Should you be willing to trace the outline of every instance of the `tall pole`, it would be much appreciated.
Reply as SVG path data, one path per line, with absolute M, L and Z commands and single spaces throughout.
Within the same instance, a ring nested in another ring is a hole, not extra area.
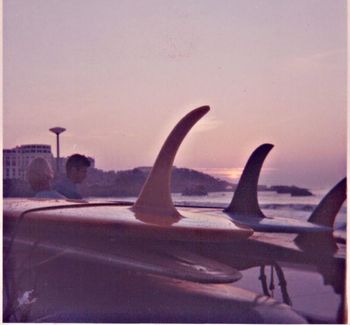
M 57 152 L 56 159 L 56 176 L 58 176 L 60 172 L 59 168 L 60 152 L 60 148 L 59 137 L 60 133 L 64 132 L 67 129 L 60 127 L 56 127 L 49 129 L 52 132 L 56 134 L 56 148 Z
M 56 147 L 57 151 L 56 158 L 57 156 L 56 163 L 56 171 L 58 175 L 59 173 L 59 167 L 60 151 L 59 137 L 59 133 L 57 133 L 56 136 Z

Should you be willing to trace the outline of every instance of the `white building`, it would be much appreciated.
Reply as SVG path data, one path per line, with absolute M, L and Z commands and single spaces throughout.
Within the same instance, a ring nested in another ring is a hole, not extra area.
M 53 166 L 54 159 L 52 154 L 50 145 L 38 144 L 33 144 L 29 145 L 24 145 L 18 146 L 12 149 L 3 149 L 3 179 L 25 179 L 26 171 L 28 166 L 32 160 L 38 157 L 42 157 L 46 159 Z
M 42 157 L 48 161 L 51 165 L 54 172 L 56 169 L 56 160 L 53 156 L 50 145 L 36 144 L 32 144 L 30 145 L 24 145 L 18 146 L 12 149 L 3 149 L 3 179 L 25 179 L 28 166 L 32 160 L 38 157 Z M 68 158 L 66 157 L 60 157 L 59 166 L 60 164 L 60 172 L 63 173 L 65 172 L 65 164 Z M 93 158 L 87 157 L 91 163 L 91 167 L 94 168 L 95 166 L 95 162 Z

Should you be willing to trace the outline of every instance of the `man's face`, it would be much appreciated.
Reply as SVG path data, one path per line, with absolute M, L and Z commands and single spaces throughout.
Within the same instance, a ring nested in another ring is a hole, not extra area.
M 88 167 L 83 166 L 81 167 L 72 167 L 69 174 L 69 178 L 75 183 L 80 183 L 86 178 L 87 174 L 87 169 Z

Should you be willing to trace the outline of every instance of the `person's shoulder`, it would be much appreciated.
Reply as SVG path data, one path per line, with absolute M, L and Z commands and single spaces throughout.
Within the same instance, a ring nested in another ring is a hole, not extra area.
M 53 186 L 52 186 L 54 189 L 61 188 L 71 187 L 73 183 L 66 177 L 62 178 L 60 178 L 56 180 L 53 182 Z
M 67 198 L 74 199 L 82 199 L 82 197 L 79 192 L 76 185 L 68 178 L 66 177 L 61 179 L 60 179 L 55 183 L 53 184 L 52 188 Z

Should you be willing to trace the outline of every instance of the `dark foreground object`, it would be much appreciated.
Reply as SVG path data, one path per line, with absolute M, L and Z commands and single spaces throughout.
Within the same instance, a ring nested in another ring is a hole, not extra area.
M 201 283 L 122 269 L 106 265 L 103 266 L 85 261 L 80 261 L 62 256 L 53 257 L 39 251 L 29 257 L 36 267 L 26 270 L 24 261 L 28 259 L 28 250 L 19 249 L 14 256 L 16 260 L 11 260 L 5 270 L 6 281 L 17 279 L 7 283 L 9 292 L 18 296 L 27 291 L 34 290 L 32 296 L 37 300 L 26 307 L 19 308 L 17 312 L 11 311 L 9 300 L 4 299 L 4 321 L 11 322 L 83 322 L 164 323 L 269 323 L 304 323 L 305 319 L 299 316 L 286 305 L 277 302 L 270 298 L 234 287 L 232 283 Z

